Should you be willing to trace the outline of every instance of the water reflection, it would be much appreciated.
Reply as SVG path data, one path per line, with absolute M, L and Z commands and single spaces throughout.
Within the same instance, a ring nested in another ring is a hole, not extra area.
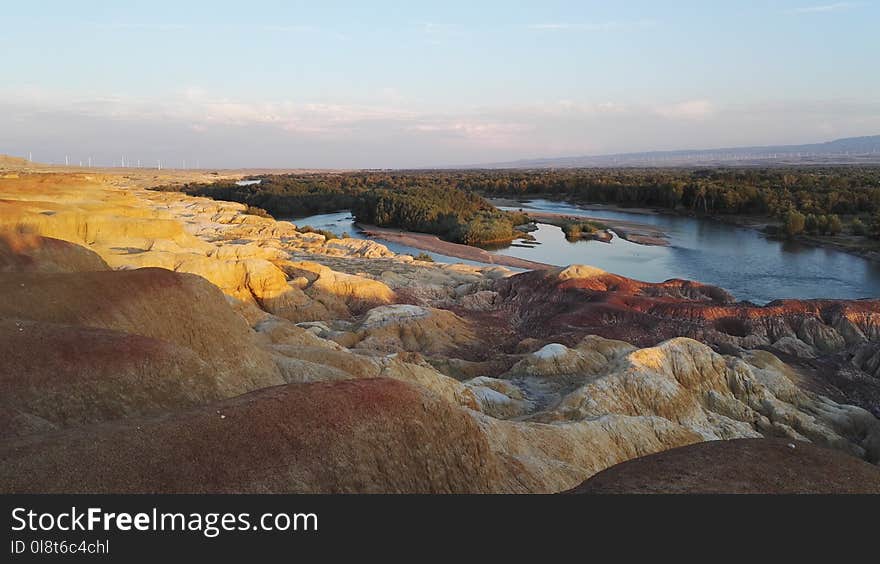
M 671 278 L 685 278 L 721 286 L 732 292 L 737 298 L 763 303 L 777 298 L 859 298 L 880 296 L 880 264 L 830 249 L 814 247 L 793 242 L 767 239 L 757 231 L 735 227 L 719 222 L 675 216 L 641 214 L 602 209 L 587 210 L 562 202 L 532 200 L 520 206 L 505 208 L 586 215 L 600 219 L 632 221 L 662 227 L 669 234 L 670 247 L 655 247 L 639 245 L 615 237 L 610 243 L 586 240 L 574 242 L 566 240 L 560 228 L 542 223 L 532 234 L 540 244 L 532 248 L 513 246 L 497 250 L 501 254 L 558 265 L 585 263 L 622 275 L 646 281 L 658 282 Z
M 494 249 L 500 254 L 562 266 L 577 263 L 588 264 L 635 279 L 658 282 L 673 278 L 697 280 L 725 288 L 739 299 L 762 303 L 781 298 L 859 298 L 880 296 L 880 264 L 831 249 L 819 248 L 794 242 L 768 239 L 756 231 L 734 227 L 724 223 L 676 216 L 641 214 L 602 209 L 585 210 L 567 203 L 542 200 L 533 200 L 521 206 L 526 210 L 587 215 L 601 219 L 632 221 L 661 227 L 669 236 L 670 247 L 638 245 L 615 236 L 610 243 L 588 240 L 568 241 L 559 227 L 541 223 L 531 235 L 536 241 L 520 240 L 509 246 Z M 366 238 L 348 210 L 290 220 L 296 223 L 356 238 Z M 415 255 L 425 251 L 399 244 L 379 241 L 396 253 Z M 428 252 L 436 262 L 484 264 Z

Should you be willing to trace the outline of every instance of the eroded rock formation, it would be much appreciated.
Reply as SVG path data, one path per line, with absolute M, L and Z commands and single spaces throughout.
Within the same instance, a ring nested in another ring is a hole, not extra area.
M 649 285 L 583 266 L 515 274 L 499 267 L 431 264 L 393 253 L 372 241 L 333 240 L 297 231 L 293 224 L 246 214 L 245 206 L 138 188 L 121 178 L 46 174 L 0 180 L 0 491 L 221 492 L 560 492 L 619 462 L 708 440 L 768 437 L 831 448 L 841 457 L 876 462 L 880 454 L 880 421 L 867 410 L 877 405 L 880 327 L 877 301 L 783 301 L 762 307 L 734 302 L 724 290 L 683 280 Z

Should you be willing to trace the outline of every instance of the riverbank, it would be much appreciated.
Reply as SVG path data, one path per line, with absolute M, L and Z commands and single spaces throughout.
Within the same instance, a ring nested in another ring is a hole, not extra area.
M 447 242 L 434 235 L 406 231 L 394 228 L 385 228 L 372 225 L 356 224 L 370 239 L 378 239 L 448 256 L 493 265 L 497 265 L 530 270 L 555 268 L 553 265 L 497 254 L 480 248 L 456 243 Z

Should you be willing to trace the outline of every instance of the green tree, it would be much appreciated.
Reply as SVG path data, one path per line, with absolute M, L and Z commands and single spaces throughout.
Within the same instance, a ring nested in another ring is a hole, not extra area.
M 842 223 L 838 215 L 834 214 L 828 215 L 828 223 L 827 227 L 829 235 L 835 235 L 839 234 L 842 230 Z
M 806 215 L 804 226 L 804 231 L 809 234 L 815 234 L 819 233 L 820 229 L 820 222 L 818 217 L 814 214 L 811 213 Z
M 795 210 L 790 210 L 786 215 L 784 221 L 783 228 L 786 234 L 790 237 L 800 234 L 804 231 L 806 218 L 803 214 Z
M 871 236 L 875 239 L 880 240 L 880 211 L 874 217 L 872 222 L 871 229 Z
M 853 234 L 857 235 L 862 236 L 868 235 L 869 232 L 868 227 L 861 219 L 855 217 L 850 224 L 850 228 Z

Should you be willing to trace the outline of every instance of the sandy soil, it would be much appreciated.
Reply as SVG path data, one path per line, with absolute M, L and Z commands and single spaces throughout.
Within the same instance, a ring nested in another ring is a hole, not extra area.
M 384 228 L 371 225 L 357 224 L 370 238 L 393 242 L 412 247 L 453 257 L 503 266 L 530 270 L 555 268 L 554 266 L 546 264 L 493 253 L 480 248 L 444 241 L 434 235 L 405 231 L 398 229 Z

